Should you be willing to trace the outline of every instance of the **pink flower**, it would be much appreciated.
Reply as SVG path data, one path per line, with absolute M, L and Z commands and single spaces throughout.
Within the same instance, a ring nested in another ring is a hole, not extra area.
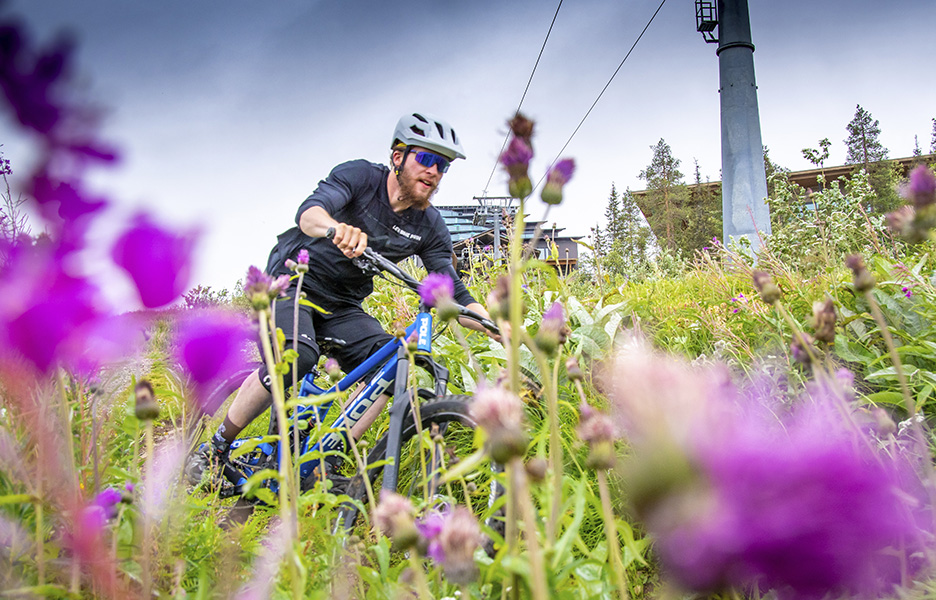
M 196 402 L 205 413 L 212 414 L 218 407 L 223 398 L 210 398 L 209 393 L 212 387 L 246 366 L 247 362 L 243 352 L 243 344 L 252 337 L 247 322 L 240 316 L 227 310 L 215 309 L 187 313 L 178 324 L 175 342 L 175 358 L 192 380 Z
M 633 453 L 627 473 L 628 494 L 652 537 L 666 572 L 688 589 L 704 592 L 755 585 L 799 598 L 814 598 L 845 593 L 873 594 L 899 571 L 898 564 L 920 551 L 930 531 L 917 528 L 913 513 L 929 513 L 922 484 L 908 467 L 909 459 L 877 451 L 875 443 L 846 421 L 850 407 L 826 387 L 813 386 L 791 411 L 766 391 L 738 389 L 727 377 L 725 369 L 694 370 L 675 360 L 636 351 L 615 362 L 614 413 L 623 417 Z
M 451 300 L 454 294 L 454 283 L 449 275 L 442 273 L 430 273 L 420 284 L 419 289 L 419 293 L 422 300 L 428 307 L 437 307 L 439 303 L 447 300 Z
M 533 151 L 530 145 L 519 137 L 514 136 L 511 140 L 506 150 L 500 155 L 499 160 L 509 174 L 509 189 L 511 196 L 522 199 L 528 196 L 532 191 L 532 184 L 528 175 L 529 163 L 533 156 Z
M 12 253 L 0 279 L 0 346 L 6 352 L 12 351 L 25 359 L 40 371 L 45 372 L 58 363 L 72 363 L 79 351 L 85 348 L 88 341 L 95 338 L 91 333 L 107 315 L 102 309 L 102 302 L 98 289 L 85 279 L 67 274 L 63 268 L 64 257 L 53 246 L 19 247 Z
M 122 234 L 113 247 L 112 254 L 114 262 L 128 273 L 135 283 L 143 305 L 148 308 L 154 308 L 166 305 L 180 297 L 186 289 L 190 278 L 192 253 L 195 240 L 193 234 L 177 234 L 155 224 L 148 215 L 140 213 L 134 218 L 131 226 Z
M 555 205 L 562 203 L 562 196 L 564 185 L 570 180 L 575 168 L 575 164 L 573 159 L 564 159 L 557 162 L 547 174 L 547 182 L 542 191 L 541 198 L 548 204 Z
M 908 184 L 902 190 L 904 196 L 913 203 L 918 210 L 936 202 L 936 177 L 931 170 L 926 166 L 921 164 L 911 171 Z
M 512 458 L 522 456 L 526 451 L 527 441 L 523 426 L 524 405 L 518 396 L 500 387 L 483 386 L 479 388 L 470 407 L 470 413 L 487 435 L 485 447 L 496 462 L 505 463 Z

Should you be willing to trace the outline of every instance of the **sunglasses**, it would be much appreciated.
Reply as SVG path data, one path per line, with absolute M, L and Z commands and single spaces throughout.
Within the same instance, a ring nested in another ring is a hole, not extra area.
M 414 153 L 416 162 L 425 167 L 430 169 L 433 165 L 437 165 L 439 173 L 445 173 L 449 168 L 451 161 L 437 154 L 426 151 L 418 151 Z

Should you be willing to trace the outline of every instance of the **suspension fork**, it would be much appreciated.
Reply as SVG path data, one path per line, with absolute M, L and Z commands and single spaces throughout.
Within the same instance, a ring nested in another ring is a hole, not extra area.
M 387 436 L 388 441 L 385 453 L 385 457 L 392 460 L 384 467 L 382 488 L 391 491 L 396 491 L 398 479 L 402 440 L 402 430 L 405 419 L 410 410 L 410 392 L 408 382 L 409 362 L 409 355 L 404 344 L 398 349 L 398 357 L 392 404 L 389 413 L 389 426 Z

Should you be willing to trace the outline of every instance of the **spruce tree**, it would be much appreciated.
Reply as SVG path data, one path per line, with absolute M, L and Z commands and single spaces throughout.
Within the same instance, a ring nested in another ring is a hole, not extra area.
M 861 164 L 867 171 L 872 163 L 878 162 L 887 158 L 888 151 L 881 143 L 879 139 L 880 133 L 879 120 L 874 120 L 869 111 L 867 111 L 857 104 L 855 116 L 846 127 L 849 135 L 844 141 L 847 147 L 846 164 Z
M 657 144 L 650 147 L 654 154 L 649 166 L 640 172 L 639 177 L 647 183 L 646 201 L 648 210 L 646 215 L 651 227 L 658 238 L 662 238 L 663 245 L 670 250 L 677 250 L 679 246 L 678 235 L 684 225 L 686 204 L 686 191 L 683 181 L 683 175 L 679 170 L 680 160 L 675 158 L 669 145 L 661 138 Z

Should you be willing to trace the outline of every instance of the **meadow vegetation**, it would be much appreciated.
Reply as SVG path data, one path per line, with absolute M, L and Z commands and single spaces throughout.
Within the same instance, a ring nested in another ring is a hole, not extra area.
M 936 183 L 931 167 L 918 166 L 901 192 L 908 204 L 886 215 L 873 216 L 874 192 L 863 175 L 812 195 L 781 180 L 772 181 L 774 232 L 755 257 L 748 246 L 716 241 L 690 258 L 666 252 L 628 268 L 601 263 L 565 275 L 526 255 L 518 234 L 511 235 L 509 258 L 473 262 L 465 280 L 509 335 L 504 344 L 441 322 L 434 352 L 450 371 L 449 393 L 470 395 L 478 431 L 445 442 L 467 455 L 491 455 L 506 467 L 497 477 L 507 492 L 490 508 L 443 505 L 390 493 L 362 503 L 364 517 L 351 532 L 333 532 L 336 509 L 342 501 L 324 482 L 301 494 L 288 463 L 254 480 L 254 509 L 247 519 L 234 519 L 233 500 L 220 500 L 210 484 L 187 486 L 182 475 L 186 457 L 221 415 L 214 389 L 253 360 L 267 360 L 284 378 L 274 391 L 280 416 L 292 407 L 289 349 L 269 343 L 259 352 L 249 342 L 270 325 L 269 308 L 287 283 L 251 270 L 242 288 L 232 293 L 187 285 L 193 235 L 162 228 L 152 215 L 141 214 L 127 225 L 111 256 L 136 284 L 146 311 L 124 314 L 99 308 L 94 284 L 74 269 L 90 223 L 107 202 L 84 189 L 86 169 L 114 159 L 87 115 L 59 92 L 70 56 L 68 47 L 34 49 L 17 25 L 0 26 L 0 80 L 16 122 L 42 139 L 47 158 L 29 178 L 28 195 L 49 235 L 41 241 L 24 234 L 3 239 L 0 269 L 0 596 L 9 597 L 112 598 L 643 598 L 712 596 L 761 598 L 932 597 L 934 516 L 931 420 L 936 416 L 936 262 L 932 238 Z M 516 114 L 510 144 L 500 159 L 522 204 L 513 231 L 523 231 L 523 214 L 537 210 L 527 171 L 532 154 L 533 123 Z M 379 279 L 366 308 L 393 331 L 417 313 L 418 297 Z M 551 170 L 541 201 L 558 204 L 575 165 L 564 159 Z M 504 507 L 506 531 L 487 528 L 483 518 Z M 475 485 L 453 464 L 447 472 L 469 495 Z M 387 425 L 380 419 L 358 446 L 371 446 Z M 347 475 L 361 467 L 354 454 L 346 456 Z M 428 293 L 443 311 L 445 290 Z M 261 419 L 248 434 L 265 435 L 267 423 Z M 484 535 L 494 540 L 492 554 L 482 548 Z M 276 495 L 262 483 L 279 482 Z

